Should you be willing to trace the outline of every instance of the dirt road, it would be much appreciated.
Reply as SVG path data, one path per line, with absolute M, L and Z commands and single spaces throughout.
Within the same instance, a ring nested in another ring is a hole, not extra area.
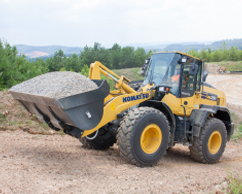
M 242 106 L 242 75 L 230 75 L 222 74 L 224 75 L 209 74 L 206 81 L 217 89 L 222 91 L 225 93 L 227 102 L 228 103 L 238 104 Z M 241 111 L 242 113 L 242 110 Z
M 231 142 L 227 144 L 226 150 L 220 162 L 214 165 L 206 165 L 197 163 L 190 159 L 188 148 L 178 145 L 168 152 L 163 159 L 159 162 L 157 166 L 150 168 L 139 168 L 133 165 L 127 164 L 118 154 L 116 146 L 106 151 L 101 151 L 87 150 L 83 148 L 78 140 L 66 135 L 32 135 L 20 130 L 15 131 L 0 131 L 0 193 L 94 193 L 184 193 L 204 193 L 213 192 L 215 184 L 220 184 L 226 180 L 230 173 L 242 175 L 242 142 L 238 143 Z

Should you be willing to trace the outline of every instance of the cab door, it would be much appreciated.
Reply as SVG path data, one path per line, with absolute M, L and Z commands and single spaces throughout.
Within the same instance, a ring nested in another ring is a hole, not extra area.
M 201 92 L 200 94 L 201 86 L 201 76 L 202 64 L 201 62 L 191 58 L 190 60 L 189 57 L 185 63 L 183 63 L 183 70 L 181 78 L 180 87 L 181 85 L 181 105 L 183 105 L 185 107 L 186 111 L 186 116 L 188 116 L 189 117 L 193 109 L 199 109 L 200 102 L 201 96 L 200 98 Z M 195 63 L 198 65 L 197 75 L 193 75 L 189 74 L 189 70 L 192 68 Z

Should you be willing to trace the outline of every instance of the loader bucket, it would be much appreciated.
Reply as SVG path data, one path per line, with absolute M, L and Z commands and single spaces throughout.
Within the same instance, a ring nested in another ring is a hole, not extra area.
M 109 87 L 108 83 L 104 80 L 92 80 L 97 84 L 98 88 L 95 90 L 66 97 L 58 99 L 24 93 L 9 91 L 12 96 L 16 99 L 31 113 L 36 115 L 40 121 L 44 121 L 52 128 L 56 130 L 62 129 L 68 126 L 73 128 L 77 128 L 82 131 L 92 129 L 98 125 L 102 117 L 103 113 L 104 98 L 109 94 Z

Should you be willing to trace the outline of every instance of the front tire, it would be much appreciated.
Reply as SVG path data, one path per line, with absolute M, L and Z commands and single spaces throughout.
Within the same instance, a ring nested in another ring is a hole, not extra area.
M 132 164 L 142 167 L 149 166 L 153 166 L 158 163 L 165 153 L 168 146 L 169 136 L 169 124 L 164 114 L 158 110 L 153 108 L 147 107 L 140 107 L 129 111 L 122 121 L 118 130 L 117 141 L 119 154 L 127 161 Z
M 199 137 L 194 137 L 193 145 L 189 147 L 191 155 L 191 156 L 194 160 L 202 163 L 211 164 L 216 163 L 221 157 L 224 151 L 226 146 L 227 138 L 226 128 L 223 122 L 220 120 L 216 118 L 208 118 L 205 123 L 203 128 L 201 128 Z
M 93 140 L 88 139 L 85 137 L 79 139 L 81 143 L 82 143 L 84 148 L 86 148 L 98 150 L 104 150 L 109 149 L 109 147 L 113 146 L 114 143 L 116 143 L 116 137 L 114 136 L 109 132 L 102 128 L 100 129 L 99 129 L 98 133 L 96 137 L 97 138 L 91 139 Z M 91 138 L 92 134 L 90 136 Z M 94 134 L 95 136 L 95 131 Z

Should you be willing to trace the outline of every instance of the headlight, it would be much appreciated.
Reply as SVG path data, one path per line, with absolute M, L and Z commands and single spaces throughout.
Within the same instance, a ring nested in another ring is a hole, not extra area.
M 170 88 L 171 87 L 168 87 L 160 86 L 158 89 L 159 92 L 169 92 Z
M 165 87 L 159 87 L 159 92 L 165 92 Z

